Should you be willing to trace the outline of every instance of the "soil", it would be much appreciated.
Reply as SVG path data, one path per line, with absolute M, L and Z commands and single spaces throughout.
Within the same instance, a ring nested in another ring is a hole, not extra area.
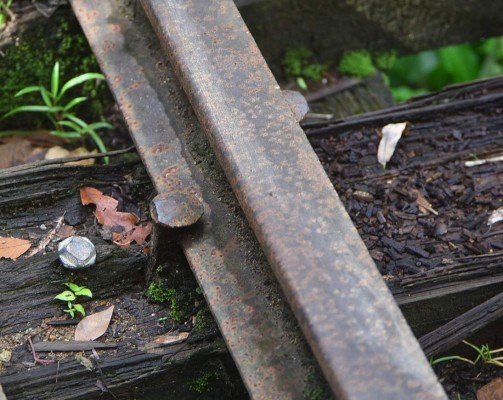
M 306 132 L 327 173 L 384 278 L 393 281 L 408 276 L 431 276 L 455 263 L 470 262 L 483 265 L 498 263 L 503 253 L 503 229 L 501 223 L 488 224 L 489 215 L 503 204 L 503 163 L 491 163 L 470 167 L 466 166 L 465 161 L 488 158 L 503 152 L 503 108 L 492 98 L 500 92 L 503 80 L 499 78 L 492 81 L 459 87 L 449 92 L 420 99 L 407 105 L 347 119 L 315 124 L 305 124 Z M 502 371 L 484 366 L 485 374 L 468 365 L 455 374 L 457 362 L 435 368 L 452 398 L 473 392 L 472 387 L 486 382 Z M 380 138 L 380 130 L 386 123 L 409 121 L 409 133 L 401 139 L 393 156 L 385 169 L 377 161 L 377 150 Z M 463 106 L 470 99 L 478 99 L 476 103 Z M 503 336 L 499 335 L 500 342 L 495 344 L 501 347 Z

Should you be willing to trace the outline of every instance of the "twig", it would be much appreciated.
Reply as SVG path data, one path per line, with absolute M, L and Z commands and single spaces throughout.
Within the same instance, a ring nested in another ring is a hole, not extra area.
M 36 363 L 38 362 L 44 364 L 51 364 L 56 362 L 55 360 L 49 359 L 50 360 L 42 359 L 38 358 L 38 357 L 35 351 L 35 348 L 31 339 L 31 337 L 28 337 L 27 340 L 28 341 L 30 345 L 33 358 L 34 358 L 34 362 Z
M 503 155 L 500 156 L 477 160 L 467 161 L 464 163 L 465 167 L 471 167 L 481 165 L 488 163 L 495 162 L 503 161 Z
M 37 247 L 32 249 L 25 258 L 29 258 L 35 255 L 41 251 L 45 249 L 45 248 L 53 238 L 60 229 L 63 223 L 65 213 L 63 213 L 63 215 L 56 221 L 56 225 L 40 242 Z

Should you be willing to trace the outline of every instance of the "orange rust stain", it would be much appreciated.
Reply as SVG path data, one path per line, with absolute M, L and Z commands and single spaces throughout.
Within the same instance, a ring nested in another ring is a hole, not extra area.
M 155 144 L 150 150 L 151 155 L 157 155 L 165 152 L 168 151 L 170 146 L 168 144 L 162 143 L 157 143 L 159 144 Z

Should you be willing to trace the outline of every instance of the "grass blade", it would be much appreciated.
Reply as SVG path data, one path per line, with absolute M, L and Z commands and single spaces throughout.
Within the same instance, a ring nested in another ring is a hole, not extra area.
M 51 93 L 53 98 L 56 99 L 58 94 L 59 86 L 59 62 L 56 62 L 53 69 L 51 79 Z
M 58 102 L 59 101 L 66 91 L 71 88 L 86 81 L 95 79 L 98 80 L 103 80 L 105 79 L 103 74 L 99 73 L 86 73 L 79 76 L 73 78 L 66 82 L 61 89 L 57 97 Z
M 70 101 L 64 108 L 65 111 L 67 111 L 79 104 L 87 100 L 87 97 L 77 97 Z
M 433 359 L 429 362 L 432 366 L 439 363 L 453 360 L 457 360 L 461 361 L 466 362 L 473 365 L 475 364 L 473 361 L 463 357 L 459 356 L 449 356 L 445 357 L 442 357 L 437 359 Z
M 45 88 L 42 87 L 44 86 L 30 86 L 26 87 L 17 92 L 14 96 L 16 97 L 29 93 L 40 91 Z
M 44 112 L 46 113 L 62 111 L 60 107 L 51 107 L 40 105 L 25 105 L 27 106 L 23 106 L 17 107 L 2 116 L 0 119 L 1 120 L 5 119 L 10 116 L 16 114 L 20 112 Z

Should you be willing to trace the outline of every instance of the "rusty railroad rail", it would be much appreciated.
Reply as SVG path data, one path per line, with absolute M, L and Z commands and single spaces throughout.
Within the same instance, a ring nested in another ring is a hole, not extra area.
M 158 193 L 152 204 L 152 214 L 159 224 L 175 230 L 195 275 L 203 291 L 251 397 L 255 399 L 302 399 L 306 389 L 306 375 L 316 373 L 317 366 L 304 344 L 305 338 L 334 394 L 339 399 L 445 399 L 445 394 L 381 277 L 250 34 L 231 0 L 184 1 L 174 0 L 142 0 L 140 4 L 111 0 L 72 0 L 71 4 L 96 55 Z M 268 261 L 250 257 L 256 237 Z M 250 239 L 241 216 L 242 209 L 255 237 Z M 225 174 L 228 185 L 216 166 L 212 166 L 213 151 Z M 234 206 L 235 199 L 227 192 L 229 183 L 241 209 Z M 291 315 L 290 307 L 301 329 L 301 335 Z M 286 306 L 280 287 L 290 306 Z M 148 25 L 143 9 L 152 26 Z

